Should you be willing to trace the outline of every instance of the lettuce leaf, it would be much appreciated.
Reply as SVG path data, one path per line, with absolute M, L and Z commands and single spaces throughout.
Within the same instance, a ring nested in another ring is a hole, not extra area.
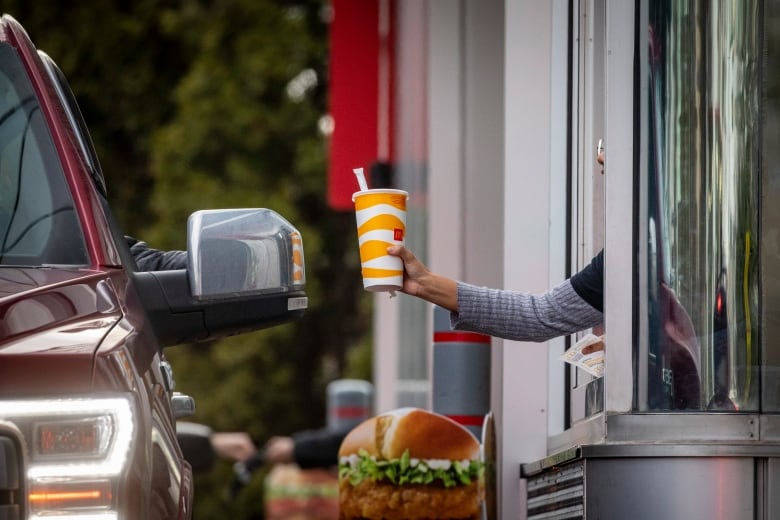
M 366 479 L 373 481 L 386 481 L 396 485 L 413 484 L 440 484 L 446 487 L 451 487 L 459 485 L 468 485 L 482 478 L 484 467 L 483 463 L 477 460 L 463 461 L 452 461 L 448 469 L 438 468 L 431 469 L 424 460 L 413 461 L 409 454 L 409 450 L 405 450 L 401 457 L 392 461 L 382 460 L 377 460 L 361 449 L 358 454 L 357 461 L 340 461 L 339 466 L 339 477 L 342 481 L 346 479 L 355 487 Z

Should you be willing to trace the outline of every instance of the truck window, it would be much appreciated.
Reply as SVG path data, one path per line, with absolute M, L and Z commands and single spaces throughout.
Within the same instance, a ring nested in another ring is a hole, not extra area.
M 64 173 L 38 101 L 19 60 L 11 47 L 0 43 L 0 265 L 48 266 L 53 265 L 83 265 L 89 263 L 84 237 L 70 192 L 64 178 Z

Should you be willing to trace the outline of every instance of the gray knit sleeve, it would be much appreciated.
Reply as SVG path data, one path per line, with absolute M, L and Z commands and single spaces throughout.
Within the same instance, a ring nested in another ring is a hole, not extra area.
M 471 331 L 511 340 L 541 342 L 556 337 L 570 334 L 603 324 L 603 314 L 590 305 L 575 292 L 570 282 L 567 280 L 542 295 L 535 295 L 521 292 L 486 288 L 458 282 L 458 298 L 459 312 L 450 314 L 450 321 L 453 329 Z

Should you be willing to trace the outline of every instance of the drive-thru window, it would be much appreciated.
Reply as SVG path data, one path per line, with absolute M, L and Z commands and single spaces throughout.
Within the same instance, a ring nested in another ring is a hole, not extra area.
M 583 170 L 590 158 L 578 150 L 588 150 L 602 123 L 606 146 L 606 243 L 605 294 L 606 376 L 597 380 L 571 369 L 565 430 L 548 438 L 548 458 L 521 463 L 521 474 L 527 481 L 527 518 L 546 518 L 554 512 L 568 512 L 566 518 L 772 518 L 780 513 L 777 491 L 779 445 L 777 416 L 778 393 L 776 329 L 773 311 L 777 304 L 777 262 L 776 157 L 777 6 L 759 0 L 735 3 L 643 1 L 630 10 L 608 2 L 579 2 L 572 17 L 571 108 L 572 162 Z M 597 233 L 588 234 L 586 210 L 572 213 L 573 242 L 597 245 Z M 611 97 L 632 99 L 630 113 L 611 113 Z M 609 208 L 618 197 L 631 211 L 622 214 Z M 624 155 L 614 162 L 611 153 L 616 141 Z M 629 45 L 631 60 L 619 63 Z

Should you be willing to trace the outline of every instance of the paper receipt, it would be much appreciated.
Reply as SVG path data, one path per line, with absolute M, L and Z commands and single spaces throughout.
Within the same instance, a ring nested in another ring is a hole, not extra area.
M 604 336 L 599 336 L 589 333 L 581 339 L 574 345 L 560 356 L 560 359 L 582 369 L 596 377 L 602 377 L 604 372 L 605 364 Z

